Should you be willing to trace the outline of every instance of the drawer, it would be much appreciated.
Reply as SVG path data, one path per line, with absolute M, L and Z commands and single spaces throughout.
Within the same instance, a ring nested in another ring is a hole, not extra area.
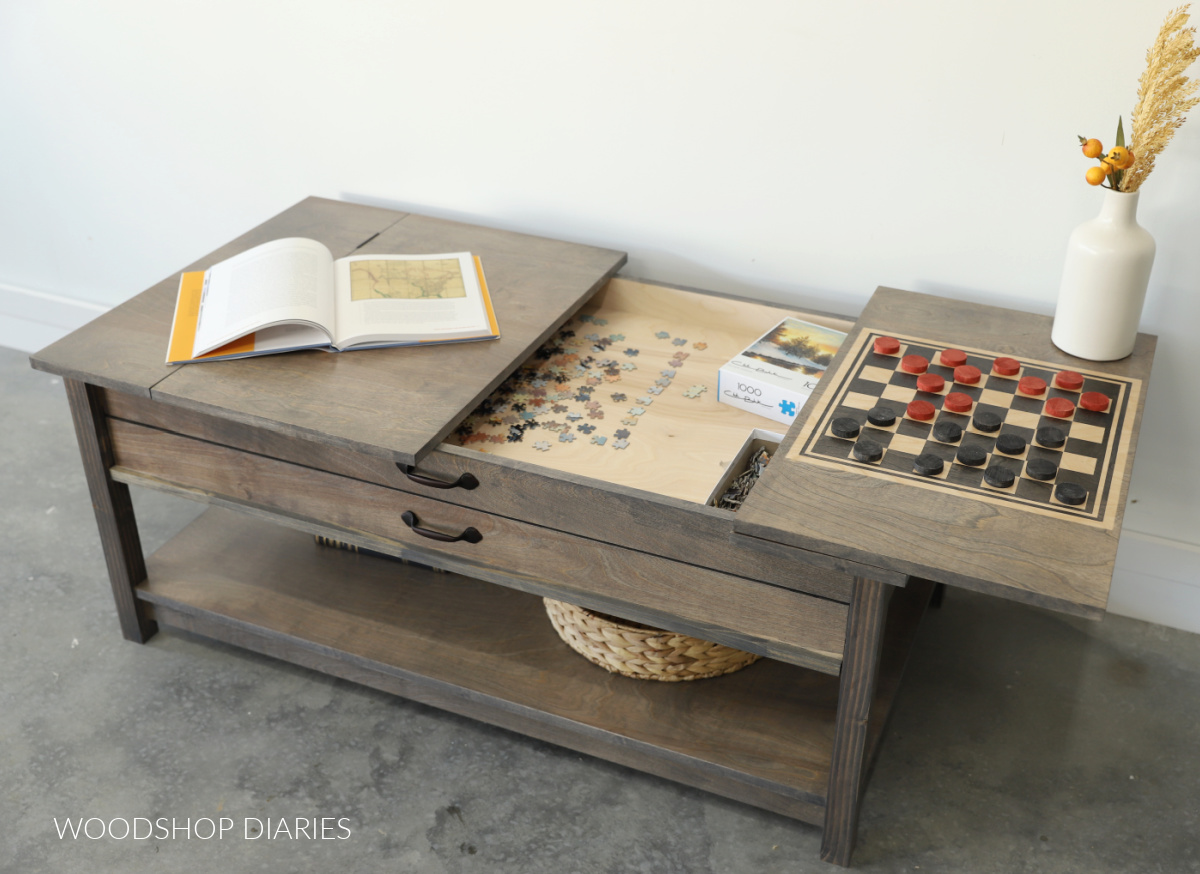
M 733 534 L 734 513 L 703 505 L 708 493 L 723 475 L 750 432 L 773 423 L 717 401 L 717 368 L 791 311 L 764 304 L 618 279 L 610 281 L 562 330 L 575 332 L 574 342 L 593 332 L 598 339 L 623 338 L 601 353 L 586 352 L 582 359 L 625 359 L 594 380 L 602 392 L 601 419 L 584 418 L 581 403 L 561 404 L 565 416 L 580 415 L 567 440 L 547 428 L 526 430 L 522 440 L 499 444 L 472 439 L 498 426 L 466 431 L 485 416 L 476 416 L 404 474 L 388 455 L 295 436 L 186 409 L 111 392 L 108 403 L 111 415 L 548 528 L 848 603 L 854 566 L 837 558 L 795 550 L 764 550 Z M 548 362 L 543 352 L 530 359 L 518 374 Z M 628 432 L 624 449 L 613 448 L 617 433 Z M 848 321 L 808 316 L 843 329 Z M 537 425 L 554 424 L 552 416 L 537 416 Z M 468 480 L 472 488 L 446 487 Z M 707 387 L 706 392 L 689 392 L 692 385 Z M 604 444 L 592 443 L 592 436 L 604 436 Z M 579 378 L 561 385 L 584 385 Z
M 555 597 L 645 623 L 695 635 L 829 673 L 838 673 L 845 634 L 846 604 L 586 538 L 330 472 L 117 419 L 109 419 L 116 480 L 174 492 L 263 515 L 275 521 L 397 555 L 414 555 L 437 566 L 544 596 Z M 422 528 L 456 536 L 471 527 L 479 534 L 478 542 L 441 542 L 416 533 L 404 519 L 406 513 Z

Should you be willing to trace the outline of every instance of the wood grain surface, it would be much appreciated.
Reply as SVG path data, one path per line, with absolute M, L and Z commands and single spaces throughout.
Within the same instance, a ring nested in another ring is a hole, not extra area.
M 179 369 L 165 365 L 169 331 L 178 292 L 180 272 L 202 270 L 253 247 L 275 239 L 294 236 L 312 238 L 329 247 L 335 258 L 351 254 L 357 247 L 406 215 L 389 210 L 310 197 L 263 223 L 118 306 L 30 357 L 34 368 L 135 394 L 148 395 L 152 387 Z
M 773 661 L 762 661 L 727 677 L 682 683 L 643 682 L 607 673 L 572 652 L 555 634 L 539 598 L 457 575 L 437 573 L 316 545 L 310 536 L 212 508 L 148 560 L 148 578 L 137 593 L 152 604 L 159 620 L 328 672 L 812 822 L 822 822 L 836 704 L 837 679 Z
M 263 514 L 280 522 L 392 554 L 423 553 L 424 561 L 483 579 L 831 673 L 840 669 L 847 605 L 485 513 L 114 419 L 110 420 L 117 479 Z M 471 526 L 483 535 L 480 543 L 441 543 L 412 532 L 401 516 L 412 511 L 421 526 L 455 536 Z
M 144 557 L 129 488 L 111 477 L 110 470 L 113 463 L 113 450 L 106 417 L 103 390 L 69 378 L 64 380 L 85 474 L 88 484 L 122 633 L 127 640 L 143 643 L 155 634 L 156 626 L 142 603 L 135 599 L 133 588 L 146 578 Z
M 1081 615 L 1100 616 L 1106 604 L 1145 393 L 1140 392 L 1127 437 L 1127 452 L 1113 478 L 1109 493 L 1117 508 L 1111 530 L 1078 524 L 1069 519 L 1031 518 L 1027 512 L 899 481 L 885 480 L 790 458 L 770 466 L 734 522 L 739 534 L 824 552 L 953 585 L 962 586 Z M 959 345 L 1139 380 L 1148 382 L 1155 338 L 1141 334 L 1132 357 L 1114 363 L 1081 362 L 1057 350 L 1049 340 L 1051 320 L 1047 317 L 891 289 L 877 290 L 848 342 L 852 344 L 865 325 L 923 337 L 952 346 Z M 820 414 L 826 393 L 836 386 L 849 358 L 839 355 L 780 450 L 786 456 L 809 418 Z
M 526 358 L 625 262 L 625 253 L 422 216 L 395 214 L 395 220 L 355 254 L 429 254 L 467 250 L 481 259 L 501 331 L 500 340 L 440 345 L 361 350 L 334 354 L 321 351 L 307 351 L 224 362 L 184 365 L 154 387 L 155 399 L 292 436 L 300 436 L 411 464 L 437 445 L 469 411 Z
M 855 582 L 848 621 L 844 662 L 841 676 L 835 736 L 831 758 L 830 784 L 827 799 L 827 812 L 820 856 L 825 861 L 844 866 L 850 865 L 856 838 L 861 799 L 867 762 L 866 749 L 871 709 L 874 701 L 880 661 L 883 629 L 889 598 L 896 590 L 875 581 L 859 578 Z
M 733 513 L 598 480 L 443 444 L 421 461 L 416 473 L 450 483 L 467 473 L 480 483 L 475 489 L 438 489 L 413 481 L 391 460 L 293 437 L 115 391 L 105 391 L 104 398 L 110 416 L 216 443 L 510 518 L 844 602 L 849 600 L 852 579 L 846 572 L 823 566 L 828 557 L 789 548 L 790 555 L 777 555 L 732 537 Z

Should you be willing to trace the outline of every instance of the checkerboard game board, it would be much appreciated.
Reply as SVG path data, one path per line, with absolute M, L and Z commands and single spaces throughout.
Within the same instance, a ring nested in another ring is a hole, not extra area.
M 1114 477 L 1122 471 L 1141 381 L 1070 369 L 1058 365 L 976 349 L 958 349 L 930 341 L 867 329 L 852 343 L 836 373 L 825 375 L 827 383 L 788 455 L 870 476 L 902 481 L 1026 509 L 1030 512 L 1063 516 L 1102 527 L 1112 527 L 1117 509 L 1109 499 Z

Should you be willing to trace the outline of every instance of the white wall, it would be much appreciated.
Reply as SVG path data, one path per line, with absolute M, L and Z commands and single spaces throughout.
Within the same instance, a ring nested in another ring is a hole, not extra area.
M 1098 192 L 1085 185 L 1076 133 L 1111 140 L 1117 115 L 1131 110 L 1145 52 L 1170 4 L 1082 0 L 1006 3 L 645 0 L 353 2 L 4 0 L 0 13 L 0 292 L 116 304 L 309 193 L 412 210 L 627 249 L 631 275 L 855 312 L 880 283 L 1051 313 L 1069 230 L 1098 211 Z M 1160 246 L 1142 325 L 1161 339 L 1125 529 L 1189 551 L 1200 546 L 1200 463 L 1169 456 L 1195 450 L 1200 423 L 1193 334 L 1200 325 L 1200 246 L 1196 245 L 1200 176 L 1200 118 L 1179 133 L 1143 190 L 1139 216 Z M 1116 582 L 1158 570 L 1141 560 Z M 1200 630 L 1200 596 L 1182 621 Z

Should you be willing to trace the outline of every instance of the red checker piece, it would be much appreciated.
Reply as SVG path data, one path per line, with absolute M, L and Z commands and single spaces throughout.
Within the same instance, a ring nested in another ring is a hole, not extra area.
M 909 373 L 918 374 L 925 373 L 928 368 L 929 364 L 928 360 L 922 356 L 914 354 L 902 357 L 900 365 L 901 369 Z
M 960 350 L 954 349 L 945 349 L 940 354 L 940 361 L 942 365 L 955 368 L 965 364 L 967 360 L 966 353 Z
M 1019 372 L 1021 366 L 1019 361 L 1010 357 L 997 357 L 993 363 L 993 368 L 996 373 L 1005 376 L 1014 376 Z
M 1021 378 L 1018 383 L 1018 392 L 1026 395 L 1035 396 L 1039 396 L 1045 393 L 1047 388 L 1047 383 L 1043 379 L 1033 376 L 1027 376 Z
M 1058 418 L 1069 418 L 1074 412 L 1075 406 L 1070 400 L 1063 398 L 1052 398 L 1046 401 L 1045 408 L 1045 413 L 1050 416 Z
M 1106 412 L 1110 404 L 1110 398 L 1099 392 L 1084 392 L 1079 399 L 1079 406 L 1086 410 L 1098 412 Z
M 954 368 L 954 381 L 961 384 L 970 385 L 978 384 L 982 376 L 981 371 L 976 367 L 969 365 L 963 365 Z
M 943 403 L 943 408 L 951 412 L 960 413 L 964 413 L 969 412 L 973 405 L 973 401 L 971 397 L 964 393 L 960 392 L 951 392 L 945 396 Z
M 943 377 L 933 373 L 922 373 L 917 380 L 917 386 L 919 390 L 932 393 L 939 393 L 945 388 L 945 381 Z
M 1083 377 L 1080 373 L 1068 370 L 1064 370 L 1055 375 L 1054 381 L 1055 385 L 1062 389 L 1072 391 L 1077 391 L 1083 386 Z
M 882 336 L 874 338 L 874 352 L 886 355 L 893 355 L 899 352 L 900 344 L 896 338 Z
M 911 418 L 920 421 L 930 421 L 936 416 L 936 409 L 931 403 L 921 400 L 914 400 L 907 405 L 907 415 Z

